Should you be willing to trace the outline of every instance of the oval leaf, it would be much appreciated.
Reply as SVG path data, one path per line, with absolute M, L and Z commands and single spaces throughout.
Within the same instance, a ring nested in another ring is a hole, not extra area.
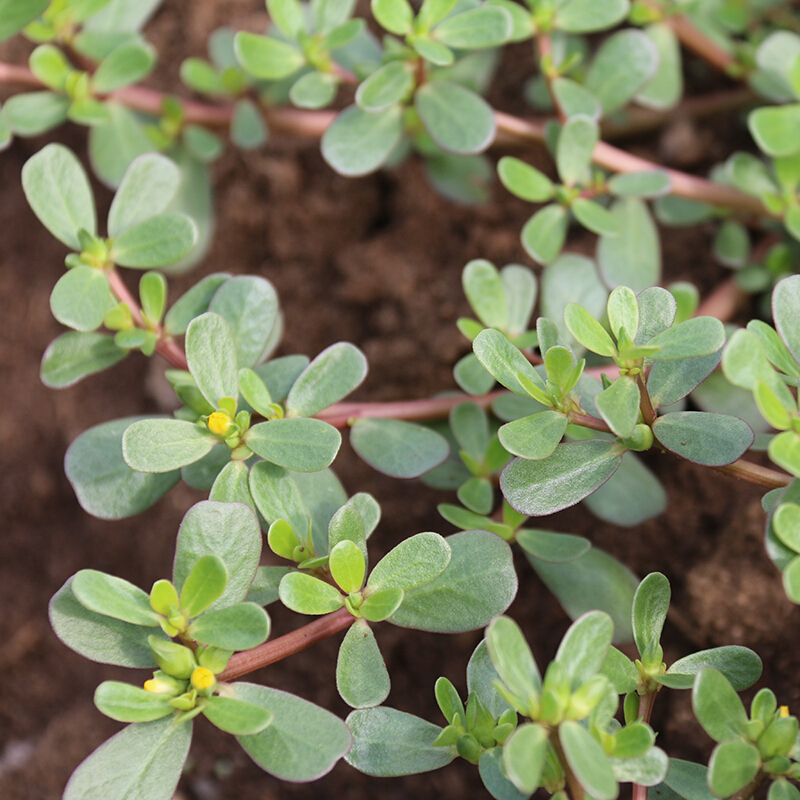
M 372 418 L 364 418 L 356 421 L 351 428 L 350 444 L 360 457 L 378 471 L 396 478 L 412 478 L 417 477 L 439 465 L 446 459 L 449 452 L 449 446 L 444 438 L 429 428 L 404 421 Z
M 708 466 L 719 466 L 731 464 L 743 455 L 753 443 L 754 435 L 749 426 L 737 417 L 707 412 L 678 412 L 659 417 L 652 426 L 654 435 L 665 448 L 691 461 Z

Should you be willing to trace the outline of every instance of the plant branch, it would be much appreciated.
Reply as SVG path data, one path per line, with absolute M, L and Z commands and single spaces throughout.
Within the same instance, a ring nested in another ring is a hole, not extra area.
M 676 15 L 668 18 L 665 22 L 672 30 L 682 44 L 713 67 L 730 76 L 738 65 L 735 56 L 723 49 L 703 33 L 684 15 Z
M 739 459 L 731 464 L 712 468 L 722 473 L 754 484 L 770 490 L 788 486 L 792 480 L 791 475 L 752 463 L 743 459 Z
M 229 681 L 282 660 L 311 646 L 349 627 L 357 619 L 345 608 L 341 608 L 276 639 L 265 643 L 255 648 L 234 654 L 229 661 L 227 667 L 217 678 L 221 682 Z
M 642 721 L 649 724 L 653 709 L 657 692 L 658 690 L 646 692 L 640 701 L 639 716 Z M 631 800 L 647 800 L 648 791 L 648 787 L 637 783 L 633 783 Z
M 747 784 L 729 798 L 729 800 L 748 800 L 753 797 L 758 788 L 764 783 L 768 776 L 761 768 L 759 770 L 755 777 Z
M 571 769 L 568 763 L 559 738 L 557 728 L 551 728 L 549 738 L 551 744 L 564 771 L 567 784 L 572 800 L 584 800 L 585 796 L 585 791 L 582 785 L 578 781 Z

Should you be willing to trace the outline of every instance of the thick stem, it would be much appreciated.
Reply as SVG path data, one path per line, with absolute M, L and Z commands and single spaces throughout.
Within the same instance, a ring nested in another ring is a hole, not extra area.
M 742 458 L 731 464 L 712 468 L 722 473 L 754 484 L 770 490 L 788 486 L 792 479 L 791 475 L 752 463 Z
M 569 766 L 558 736 L 558 730 L 555 728 L 550 730 L 550 742 L 555 752 L 564 771 L 567 785 L 572 800 L 585 800 L 585 791 L 582 785 L 580 784 Z
M 768 776 L 761 770 L 759 770 L 755 777 L 747 784 L 729 798 L 729 800 L 750 800 L 754 795 L 758 788 L 764 783 Z
M 569 422 L 586 428 L 606 433 L 613 433 L 605 421 L 587 414 L 573 413 L 569 413 Z
M 277 639 L 265 643 L 253 649 L 237 653 L 232 656 L 225 670 L 217 677 L 219 681 L 230 681 L 249 673 L 282 660 L 311 646 L 349 627 L 356 620 L 347 609 L 341 608 Z
M 721 48 L 698 29 L 694 25 L 688 18 L 682 15 L 678 15 L 668 18 L 666 22 L 683 45 L 715 68 L 729 75 L 737 65 L 735 57 Z

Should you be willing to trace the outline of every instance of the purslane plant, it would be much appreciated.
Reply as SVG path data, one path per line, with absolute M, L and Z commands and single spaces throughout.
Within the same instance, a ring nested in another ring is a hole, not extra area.
M 51 142 L 26 162 L 21 178 L 26 197 L 41 223 L 71 251 L 49 301 L 55 318 L 69 329 L 46 349 L 40 370 L 44 383 L 58 389 L 114 365 L 134 351 L 164 357 L 177 408 L 172 417 L 134 417 L 90 427 L 69 447 L 65 471 L 84 510 L 109 520 L 136 515 L 182 480 L 209 496 L 188 510 L 178 534 L 172 580 L 156 577 L 149 594 L 121 578 L 83 568 L 53 596 L 49 616 L 59 638 L 78 653 L 102 663 L 155 670 L 143 686 L 106 680 L 94 694 L 98 710 L 130 725 L 85 759 L 66 787 L 65 798 L 170 797 L 178 782 L 197 715 L 235 736 L 256 764 L 282 780 L 305 781 L 321 777 L 341 758 L 368 774 L 385 776 L 427 771 L 460 756 L 477 766 L 485 787 L 498 800 L 529 796 L 540 787 L 558 798 L 613 800 L 627 781 L 638 800 L 653 790 L 682 797 L 749 797 L 768 781 L 770 799 L 798 796 L 798 723 L 767 688 L 756 693 L 748 716 L 737 694 L 758 679 L 762 664 L 746 647 L 705 650 L 665 666 L 660 639 L 670 599 L 669 583 L 657 572 L 640 581 L 624 565 L 582 537 L 530 527 L 530 520 L 582 502 L 597 516 L 622 526 L 634 526 L 664 510 L 666 494 L 638 454 L 655 449 L 767 487 L 765 544 L 791 600 L 800 603 L 800 323 L 800 277 L 796 276 L 800 168 L 800 37 L 781 28 L 781 4 L 564 0 L 371 0 L 375 28 L 354 17 L 355 0 L 266 0 L 271 25 L 264 35 L 222 28 L 209 38 L 209 60 L 190 58 L 181 67 L 182 81 L 203 100 L 169 98 L 138 85 L 154 67 L 157 54 L 141 32 L 160 0 L 21 0 L 0 4 L 0 40 L 21 32 L 35 44 L 26 67 L 2 64 L 0 80 L 34 89 L 7 98 L 0 114 L 0 142 L 46 132 L 66 120 L 89 127 L 89 158 L 100 180 L 117 191 L 101 232 L 88 176 L 71 150 Z M 477 319 L 458 320 L 474 351 L 459 361 L 453 375 L 464 394 L 411 404 L 342 403 L 367 375 L 365 355 L 349 342 L 334 343 L 316 356 L 275 356 L 284 323 L 276 292 L 264 277 L 213 272 L 168 306 L 168 277 L 201 261 L 213 234 L 210 164 L 229 142 L 244 149 L 262 145 L 270 127 L 319 136 L 325 161 L 342 175 L 360 176 L 417 154 L 442 194 L 468 204 L 483 201 L 493 168 L 484 153 L 494 141 L 544 144 L 555 168 L 549 176 L 514 155 L 501 158 L 496 169 L 504 188 L 538 207 L 520 232 L 522 247 L 543 271 L 473 259 L 463 270 L 463 288 Z M 753 106 L 747 122 L 760 155 L 736 152 L 706 180 L 644 161 L 603 141 L 606 130 L 651 123 L 682 100 L 682 46 L 754 91 L 730 101 Z M 443 633 L 487 629 L 468 666 L 466 703 L 446 676 L 433 689 L 445 726 L 385 706 L 391 681 L 372 630 L 380 622 Z M 369 494 L 348 496 L 331 468 L 347 428 L 353 450 L 379 472 L 457 492 L 439 512 L 462 532 L 411 534 L 370 568 L 368 541 L 380 522 L 380 507 Z M 735 271 L 738 289 L 771 294 L 773 327 L 760 319 L 726 333 L 727 311 L 705 314 L 693 285 L 661 286 L 661 253 L 654 217 L 667 226 L 714 220 L 713 253 Z M 354 710 L 344 721 L 299 697 L 236 679 L 345 629 L 334 676 L 339 694 Z M 518 624 L 504 615 L 519 588 L 509 545 L 516 543 L 574 621 L 542 676 Z M 692 689 L 694 716 L 717 744 L 707 767 L 667 757 L 648 722 L 660 688 Z M 503 44 L 532 41 L 537 63 L 526 94 L 546 118 L 523 119 L 498 112 L 485 99 Z M 273 642 L 265 606 L 276 602 L 317 619 Z M 595 259 L 563 251 L 572 223 L 597 236 Z M 715 410 L 732 384 L 752 393 L 754 402 L 729 414 Z M 743 457 L 756 445 L 783 471 L 762 467 Z M 134 298 L 119 268 L 145 270 Z M 262 534 L 283 565 L 260 566 Z M 633 662 L 612 644 L 632 641 L 640 657 Z M 586 34 L 605 34 L 594 51 Z

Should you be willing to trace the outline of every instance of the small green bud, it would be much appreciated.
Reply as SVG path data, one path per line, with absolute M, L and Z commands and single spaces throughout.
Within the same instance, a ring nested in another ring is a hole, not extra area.
M 171 641 L 165 641 L 153 635 L 149 635 L 148 640 L 154 659 L 161 670 L 178 679 L 189 679 L 197 665 L 194 654 L 190 648 Z
M 654 439 L 652 429 L 644 423 L 640 423 L 635 426 L 631 437 L 627 439 L 623 440 L 623 444 L 631 450 L 636 452 L 640 452 L 648 450 L 652 447 Z
M 624 702 L 624 719 L 626 724 L 636 721 L 639 717 L 640 697 L 636 691 L 631 691 L 626 696 Z
M 495 742 L 500 745 L 503 745 L 514 731 L 516 729 L 516 725 L 510 724 L 504 724 L 502 725 L 497 725 L 492 732 L 492 736 Z
M 181 631 L 176 628 L 167 621 L 167 619 L 160 617 L 158 621 L 161 628 L 166 635 L 172 638 L 178 635 Z
M 769 688 L 761 688 L 754 697 L 752 701 L 750 715 L 752 719 L 761 719 L 766 725 L 771 720 L 777 709 L 777 700 L 775 695 Z
M 459 737 L 456 743 L 456 748 L 459 755 L 470 763 L 477 764 L 483 751 L 483 749 L 474 736 L 470 733 L 466 733 Z
M 606 693 L 608 688 L 608 681 L 603 675 L 596 675 L 588 680 L 574 692 L 570 698 L 566 713 L 567 717 L 573 719 L 582 719 L 588 716 Z
M 433 743 L 433 747 L 440 747 L 451 746 L 457 743 L 458 739 L 462 734 L 460 729 L 454 725 L 447 725 L 441 732 Z
M 169 701 L 173 707 L 181 711 L 188 711 L 195 708 L 197 700 L 197 691 L 193 689 Z
M 182 681 L 160 670 L 156 670 L 153 675 L 153 678 L 144 682 L 143 688 L 148 691 L 158 694 L 173 696 L 177 696 L 185 691 L 187 686 L 186 681 Z
M 234 651 L 212 646 L 205 646 L 201 645 L 196 652 L 196 657 L 200 667 L 204 667 L 211 671 L 215 676 L 224 671 L 231 656 Z
M 516 726 L 518 720 L 517 718 L 517 714 L 514 709 L 506 709 L 500 716 L 497 721 L 498 725 L 512 724 L 512 725 Z

